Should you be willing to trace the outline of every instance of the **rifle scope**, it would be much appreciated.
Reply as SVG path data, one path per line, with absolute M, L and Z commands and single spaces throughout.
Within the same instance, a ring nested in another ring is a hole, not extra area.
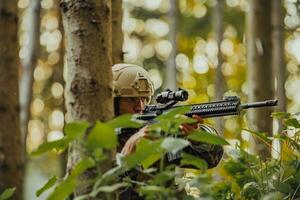
M 159 103 L 165 104 L 171 101 L 186 101 L 188 98 L 188 93 L 187 91 L 182 89 L 178 89 L 177 91 L 172 91 L 168 89 L 167 90 L 162 92 L 157 95 L 156 100 Z

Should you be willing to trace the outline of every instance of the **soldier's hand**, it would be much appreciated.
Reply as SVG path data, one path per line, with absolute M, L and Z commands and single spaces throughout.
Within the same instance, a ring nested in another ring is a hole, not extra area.
M 187 135 L 198 128 L 198 124 L 203 123 L 203 119 L 199 116 L 197 115 L 193 115 L 192 118 L 196 120 L 196 122 L 192 124 L 181 124 L 179 127 L 183 135 Z
M 146 137 L 147 133 L 147 126 L 144 127 L 130 137 L 125 144 L 121 151 L 122 154 L 125 155 L 131 154 L 131 153 L 135 151 L 136 144 L 138 143 L 141 138 Z

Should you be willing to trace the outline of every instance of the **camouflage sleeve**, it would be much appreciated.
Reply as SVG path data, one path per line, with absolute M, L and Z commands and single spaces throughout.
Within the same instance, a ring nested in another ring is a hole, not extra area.
M 122 149 L 125 144 L 130 137 L 134 134 L 140 130 L 137 128 L 116 128 L 115 131 L 118 137 L 118 141 L 117 152 L 121 152 Z
M 203 159 L 207 162 L 208 166 L 208 168 L 212 168 L 218 165 L 218 164 L 221 160 L 223 156 L 224 151 L 222 146 L 218 145 L 213 145 L 205 143 L 199 142 L 190 141 L 191 143 L 192 144 L 188 147 L 184 149 L 184 152 L 188 153 Z M 199 127 L 202 130 L 212 134 L 218 135 L 217 131 L 212 127 L 207 125 L 200 124 Z
M 193 155 L 202 159 L 206 161 L 208 165 L 208 168 L 212 168 L 218 165 L 218 164 L 221 160 L 223 156 L 223 151 L 224 153 L 223 147 L 219 145 L 213 145 L 205 143 L 200 142 L 190 141 L 191 143 L 192 144 L 185 148 L 184 147 L 183 151 L 189 154 Z M 169 163 L 178 164 L 180 164 L 180 158 L 181 152 L 179 152 L 175 154 L 169 153 L 167 155 L 167 159 Z M 200 124 L 198 128 L 209 133 L 218 135 L 217 131 L 213 128 L 207 125 Z M 193 166 L 185 166 L 188 168 L 193 168 Z

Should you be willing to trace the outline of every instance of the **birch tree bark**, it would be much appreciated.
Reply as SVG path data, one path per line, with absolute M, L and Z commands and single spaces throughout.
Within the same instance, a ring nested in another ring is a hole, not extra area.
M 274 98 L 274 76 L 271 64 L 272 45 L 271 40 L 272 36 L 271 21 L 271 13 L 270 9 L 271 5 L 271 1 L 267 0 L 251 0 L 249 3 L 249 10 L 247 18 L 248 38 L 247 45 L 248 77 L 248 83 L 249 91 L 248 97 L 250 102 Z M 273 125 L 271 116 L 272 108 L 263 108 L 261 109 L 253 109 L 248 111 L 248 118 L 250 129 L 254 131 L 264 132 L 271 137 L 272 133 L 272 127 Z M 254 145 L 252 150 L 257 153 L 264 160 L 270 156 L 270 149 L 262 142 L 256 139 L 255 145 Z
M 104 121 L 113 118 L 112 79 L 112 73 L 111 68 L 112 64 L 111 57 L 111 4 L 110 0 L 97 1 L 95 0 L 62 0 L 61 7 L 64 28 L 67 46 L 66 45 L 67 57 L 67 71 L 65 92 L 65 96 L 67 115 L 67 122 L 81 120 L 88 121 L 92 123 L 97 120 Z M 69 147 L 68 164 L 67 171 L 69 172 L 78 161 L 82 158 L 83 154 L 80 144 L 74 143 Z M 81 178 L 85 180 L 90 178 L 94 178 L 90 172 L 86 172 Z M 75 192 L 81 195 L 87 191 L 84 185 Z
M 28 49 L 27 54 L 25 58 L 22 63 L 23 65 L 23 69 L 19 84 L 20 90 L 20 115 L 21 127 L 22 141 L 25 147 L 26 140 L 28 123 L 30 116 L 30 105 L 32 98 L 33 73 L 35 66 L 36 66 L 39 54 L 40 23 L 40 11 L 41 9 L 40 0 L 31 0 L 29 6 L 28 18 L 28 22 L 29 22 L 27 31 L 28 37 L 28 41 L 26 45 Z
M 218 52 L 217 57 L 218 63 L 216 68 L 215 83 L 215 100 L 222 100 L 224 91 L 224 87 L 225 83 L 221 67 L 222 67 L 223 62 L 221 48 L 221 43 L 223 39 L 223 31 L 224 33 L 223 20 L 224 0 L 217 0 L 214 9 L 214 21 L 213 19 L 214 25 L 214 29 L 215 37 L 218 47 Z M 221 134 L 223 133 L 224 121 L 222 118 L 216 118 L 215 120 L 216 126 L 215 126 L 217 131 Z
M 165 76 L 165 81 L 164 87 L 165 89 L 176 90 L 177 88 L 176 69 L 176 64 L 175 59 L 176 61 L 177 47 L 177 42 L 176 42 L 178 18 L 178 13 L 177 13 L 179 9 L 178 6 L 178 0 L 170 0 L 170 9 L 168 15 L 169 24 L 170 28 L 169 35 L 169 41 L 171 42 L 172 48 L 170 55 L 166 63 Z
M 286 69 L 284 49 L 284 28 L 282 0 L 273 0 L 272 3 L 272 21 L 273 27 L 272 25 L 273 34 L 272 41 L 273 45 L 272 52 L 272 65 L 274 68 L 275 73 L 276 77 L 276 95 L 279 100 L 278 105 L 278 111 L 282 112 L 286 112 L 286 107 L 287 101 L 285 91 Z M 283 127 L 282 123 L 278 122 L 279 126 L 278 132 L 281 132 Z
M 65 44 L 64 37 L 64 33 L 62 21 L 62 18 L 59 6 L 60 0 L 55 0 L 54 3 L 54 8 L 53 8 L 58 21 L 58 29 L 60 32 L 62 36 L 57 52 L 59 56 L 59 59 L 57 63 L 53 65 L 53 71 L 51 79 L 51 82 L 56 84 L 58 83 L 62 85 L 64 88 L 65 84 L 63 75 L 64 69 L 64 63 L 65 49 L 64 42 Z M 67 158 L 67 152 L 65 151 L 59 155 L 62 175 L 66 174 Z M 65 102 L 63 97 L 58 99 L 52 99 L 55 101 L 56 109 L 57 109 L 61 110 L 64 114 L 66 112 L 64 104 Z
M 24 147 L 21 141 L 19 111 L 19 102 L 18 79 L 18 70 L 19 64 L 18 59 L 18 39 L 17 35 L 18 27 L 18 17 L 17 0 L 2 0 L 0 3 L 0 191 L 2 191 L 6 188 L 11 187 L 16 187 L 16 191 L 12 199 L 21 200 L 23 190 L 22 190 L 24 171 L 24 159 L 23 157 Z
M 59 60 L 53 67 L 52 83 L 53 82 L 57 82 L 63 85 L 64 85 L 63 71 L 64 59 L 65 48 L 64 43 L 65 43 L 64 38 L 64 34 L 62 18 L 61 13 L 59 9 L 59 4 L 60 0 L 56 0 L 54 1 L 55 5 L 53 9 L 55 9 L 55 13 L 57 17 L 58 23 L 58 29 L 60 32 L 62 36 L 62 38 L 60 42 L 58 50 Z
M 122 50 L 123 45 L 123 41 L 122 22 L 123 15 L 122 6 L 122 0 L 113 0 L 111 1 L 112 7 L 112 62 L 113 64 L 122 63 L 123 61 L 123 48 Z

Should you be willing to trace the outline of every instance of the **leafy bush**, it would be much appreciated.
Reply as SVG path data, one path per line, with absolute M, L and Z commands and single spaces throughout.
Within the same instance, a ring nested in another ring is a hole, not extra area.
M 68 177 L 62 180 L 52 177 L 41 189 L 37 191 L 37 195 L 52 187 L 56 188 L 47 199 L 65 199 L 72 193 L 79 184 L 78 177 L 86 170 L 92 168 L 96 169 L 96 175 L 91 181 L 91 190 L 86 194 L 75 198 L 76 200 L 102 196 L 101 199 L 117 199 L 119 191 L 130 187 L 146 199 L 249 199 L 295 199 L 300 197 L 299 129 L 300 125 L 296 117 L 286 113 L 274 113 L 274 117 L 281 118 L 286 126 L 286 130 L 281 134 L 273 138 L 268 138 L 262 134 L 249 131 L 256 137 L 269 144 L 275 139 L 280 139 L 282 146 L 281 159 L 270 159 L 264 162 L 257 156 L 250 154 L 238 147 L 228 152 L 226 157 L 216 169 L 207 170 L 207 164 L 201 159 L 188 154 L 182 155 L 181 165 L 189 164 L 197 167 L 199 171 L 180 170 L 174 165 L 167 165 L 164 161 L 166 153 L 170 152 L 175 153 L 189 145 L 190 141 L 185 138 L 177 137 L 180 133 L 178 127 L 182 123 L 191 122 L 191 119 L 182 118 L 181 114 L 186 112 L 185 108 L 181 108 L 157 117 L 157 123 L 150 126 L 151 133 L 155 136 L 156 140 L 143 139 L 139 142 L 134 153 L 124 157 L 118 156 L 118 165 L 106 172 L 102 172 L 99 166 L 106 161 L 108 151 L 116 148 L 118 144 L 118 139 L 114 129 L 122 127 L 140 127 L 141 123 L 134 120 L 131 115 L 122 116 L 105 123 L 97 122 L 93 126 L 85 122 L 68 123 L 65 128 L 65 137 L 59 140 L 41 145 L 33 154 L 40 154 L 54 149 L 58 151 L 65 150 L 71 142 L 81 143 L 86 155 L 74 168 Z M 189 136 L 190 140 L 200 141 L 212 144 L 223 145 L 228 144 L 223 138 L 200 131 Z M 128 176 L 132 171 L 136 171 L 134 178 Z M 293 137 L 286 135 L 290 131 L 294 131 Z M 90 133 L 85 137 L 86 132 Z
M 298 199 L 300 196 L 300 182 L 299 139 L 299 122 L 295 117 L 287 113 L 274 113 L 273 116 L 279 118 L 283 118 L 282 120 L 285 126 L 285 130 L 280 134 L 272 138 L 268 138 L 261 133 L 251 132 L 253 135 L 266 143 L 271 144 L 274 139 L 279 139 L 281 142 L 281 153 L 279 159 L 270 159 L 263 162 L 258 156 L 250 154 L 240 148 L 235 149 L 228 153 L 227 158 L 217 168 L 218 177 L 210 182 L 211 189 L 206 191 L 202 196 L 209 196 L 213 199 Z M 292 132 L 292 135 L 288 135 L 288 132 Z M 200 191 L 202 186 L 198 186 Z

